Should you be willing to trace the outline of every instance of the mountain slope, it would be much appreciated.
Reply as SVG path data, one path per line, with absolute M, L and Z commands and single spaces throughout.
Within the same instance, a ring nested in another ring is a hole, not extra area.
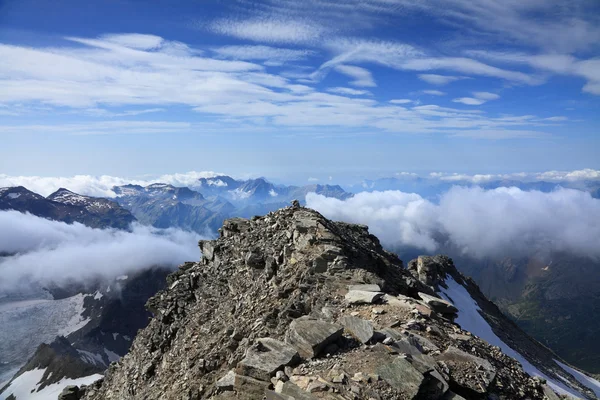
M 111 362 L 116 361 L 128 351 L 138 330 L 146 326 L 149 315 L 144 306 L 147 300 L 165 286 L 165 278 L 169 271 L 165 269 L 153 269 L 149 269 L 133 276 L 122 276 L 110 283 L 102 282 L 93 293 L 78 293 L 54 302 L 63 303 L 72 299 L 78 300 L 79 309 L 67 327 L 63 326 L 57 337 L 39 345 L 33 354 L 5 386 L 0 388 L 0 400 L 9 399 L 11 394 L 17 399 L 39 398 L 44 399 L 56 399 L 58 394 L 69 384 L 88 383 L 98 379 Z M 19 330 L 14 326 L 4 328 L 5 332 L 14 336 L 12 344 L 31 345 L 18 339 L 18 336 L 29 335 L 36 329 L 51 329 L 53 323 L 65 323 L 60 321 L 45 320 L 39 317 L 34 320 L 37 326 L 25 326 Z M 68 289 L 61 288 L 61 293 L 67 293 Z M 22 393 L 30 393 L 26 398 Z M 22 314 L 23 320 L 28 317 Z
M 27 212 L 40 217 L 68 223 L 78 222 L 93 228 L 110 228 L 127 229 L 135 219 L 131 214 L 116 203 L 106 199 L 83 196 L 76 194 L 65 189 L 60 189 L 47 198 L 30 191 L 23 187 L 10 187 L 8 188 L 0 188 L 0 210 L 15 210 L 21 212 Z
M 175 187 L 171 185 L 158 183 L 144 187 L 137 185 L 126 185 L 112 188 L 117 195 L 115 200 L 122 206 L 131 211 L 141 223 L 160 228 L 176 227 L 203 233 L 210 231 L 216 231 L 234 209 L 232 205 L 220 198 L 209 200 L 205 199 L 203 195 L 186 187 Z
M 557 397 L 542 380 L 532 378 L 524 372 L 519 363 L 451 321 L 464 317 L 481 319 L 474 329 L 489 329 L 536 369 L 550 377 L 552 385 L 588 398 L 595 396 L 565 371 L 559 374 L 554 354 L 526 335 L 483 297 L 474 283 L 461 276 L 447 258 L 420 259 L 410 263 L 407 270 L 396 256 L 383 250 L 376 237 L 369 234 L 366 227 L 328 221 L 316 212 L 296 205 L 250 220 L 237 218 L 224 222 L 219 240 L 201 242 L 202 262 L 186 264 L 168 278 L 168 287 L 147 303 L 154 316 L 148 327 L 139 333 L 129 354 L 109 368 L 103 381 L 82 389 L 84 399 L 198 399 L 202 398 L 279 399 L 439 399 L 443 398 L 552 399 Z M 437 297 L 436 292 L 457 303 L 457 307 Z

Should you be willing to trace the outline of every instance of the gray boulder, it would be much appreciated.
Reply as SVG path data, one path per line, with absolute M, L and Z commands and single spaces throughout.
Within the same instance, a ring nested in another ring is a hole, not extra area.
M 384 364 L 377 368 L 377 374 L 392 387 L 400 391 L 404 394 L 406 399 L 416 399 L 419 393 L 420 387 L 425 379 L 424 375 L 414 368 L 408 360 L 399 357 L 390 363 Z
M 448 366 L 450 373 L 450 380 L 455 385 L 460 387 L 476 396 L 486 393 L 488 388 L 495 378 L 496 374 L 496 370 L 489 361 L 467 353 L 451 345 L 445 352 L 436 357 L 436 360 L 444 362 Z
M 263 338 L 258 340 L 256 344 L 248 349 L 244 358 L 237 364 L 236 373 L 265 381 L 269 381 L 271 377 L 275 376 L 276 372 L 282 369 L 286 366 L 294 365 L 300 361 L 298 352 L 288 344 L 272 338 Z
M 346 301 L 350 304 L 371 304 L 376 302 L 381 299 L 385 294 L 381 292 L 376 292 L 360 290 L 350 290 L 345 296 Z
M 368 343 L 373 338 L 374 332 L 373 326 L 370 322 L 357 317 L 351 316 L 345 316 L 340 321 L 346 330 L 355 338 L 364 344 Z
M 291 322 L 286 334 L 286 342 L 296 348 L 301 357 L 306 358 L 312 358 L 316 356 L 326 348 L 329 344 L 338 340 L 341 336 L 343 332 L 343 327 L 327 322 L 306 317 L 301 317 Z
M 425 293 L 419 292 L 418 294 L 421 299 L 435 311 L 444 314 L 454 314 L 458 312 L 458 309 L 451 303 L 445 300 L 429 295 Z

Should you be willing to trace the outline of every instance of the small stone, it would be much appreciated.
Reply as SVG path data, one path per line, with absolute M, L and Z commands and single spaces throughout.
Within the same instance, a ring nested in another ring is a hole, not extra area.
M 385 313 L 385 310 L 381 308 L 374 308 L 371 310 L 371 314 L 372 313 L 376 315 L 381 315 Z
M 346 375 L 343 373 L 342 373 L 338 375 L 333 377 L 332 380 L 333 383 L 342 384 L 343 384 L 346 379 Z
M 216 386 L 223 390 L 227 390 L 228 391 L 233 390 L 236 375 L 234 370 L 230 370 L 230 371 L 216 382 Z
M 328 385 L 320 380 L 317 379 L 309 384 L 306 390 L 310 393 L 319 392 L 324 392 L 328 390 Z
M 435 336 L 442 336 L 443 334 L 443 332 L 436 326 L 427 326 L 426 331 L 427 332 Z

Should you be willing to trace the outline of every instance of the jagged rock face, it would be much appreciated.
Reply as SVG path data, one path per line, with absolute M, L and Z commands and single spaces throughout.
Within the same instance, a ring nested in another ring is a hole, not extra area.
M 542 384 L 524 373 L 517 362 L 481 340 L 471 336 L 419 298 L 419 293 L 434 296 L 433 290 L 412 276 L 396 256 L 385 251 L 366 227 L 328 221 L 316 212 L 296 205 L 252 220 L 236 219 L 225 221 L 219 240 L 199 243 L 204 255 L 200 263 L 187 263 L 168 278 L 168 289 L 160 292 L 147 303 L 155 316 L 148 327 L 139 333 L 129 354 L 109 368 L 104 381 L 84 389 L 86 399 L 261 399 L 265 396 L 272 399 L 436 399 L 460 393 L 494 395 L 501 399 L 544 399 Z M 471 360 L 455 356 L 458 351 L 472 354 L 485 368 L 485 388 L 476 393 L 470 386 L 473 380 L 461 371 L 471 371 Z M 386 296 L 373 296 L 371 300 L 353 304 L 345 298 L 349 290 L 381 290 Z M 451 346 L 457 350 L 447 357 L 443 357 Z M 453 335 L 462 335 L 466 340 L 455 339 Z

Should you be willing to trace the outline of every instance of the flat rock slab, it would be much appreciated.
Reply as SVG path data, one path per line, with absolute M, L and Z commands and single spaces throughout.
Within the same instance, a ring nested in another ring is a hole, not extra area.
M 345 316 L 340 321 L 346 330 L 355 338 L 364 344 L 369 342 L 373 338 L 374 332 L 373 325 L 368 321 L 357 317 L 351 316 Z
M 397 340 L 393 343 L 392 347 L 398 351 L 398 353 L 411 355 L 412 356 L 418 356 L 422 354 L 422 350 L 418 347 L 411 343 L 405 338 Z
M 410 362 L 403 358 L 398 357 L 393 362 L 381 365 L 377 369 L 377 374 L 392 387 L 400 391 L 404 394 L 406 399 L 416 399 L 419 393 L 420 388 L 425 378 L 423 374 L 413 367 Z
M 349 285 L 348 288 L 349 291 L 355 291 L 353 290 L 372 292 L 381 292 L 381 289 L 379 285 L 375 284 L 356 284 L 354 285 Z
M 445 362 L 450 371 L 450 379 L 454 384 L 463 388 L 476 394 L 482 394 L 486 393 L 488 388 L 495 378 L 496 374 L 496 369 L 486 360 L 463 351 L 451 345 L 445 352 L 436 357 L 436 360 Z
M 256 344 L 248 349 L 244 358 L 237 364 L 236 373 L 265 381 L 268 381 L 279 370 L 285 367 L 298 363 L 300 359 L 299 355 L 295 348 L 281 341 L 271 338 L 263 338 L 258 340 Z
M 443 299 L 432 296 L 425 293 L 419 292 L 418 294 L 421 299 L 429 306 L 434 310 L 443 314 L 453 314 L 458 312 L 458 309 L 451 303 Z
M 343 331 L 343 327 L 324 321 L 302 317 L 292 321 L 286 333 L 286 342 L 292 346 L 297 350 L 301 357 L 309 359 L 314 357 L 324 350 L 327 345 L 336 341 L 342 336 Z
M 384 293 L 380 292 L 376 292 L 360 290 L 350 290 L 345 296 L 346 301 L 350 304 L 372 304 L 384 297 Z

